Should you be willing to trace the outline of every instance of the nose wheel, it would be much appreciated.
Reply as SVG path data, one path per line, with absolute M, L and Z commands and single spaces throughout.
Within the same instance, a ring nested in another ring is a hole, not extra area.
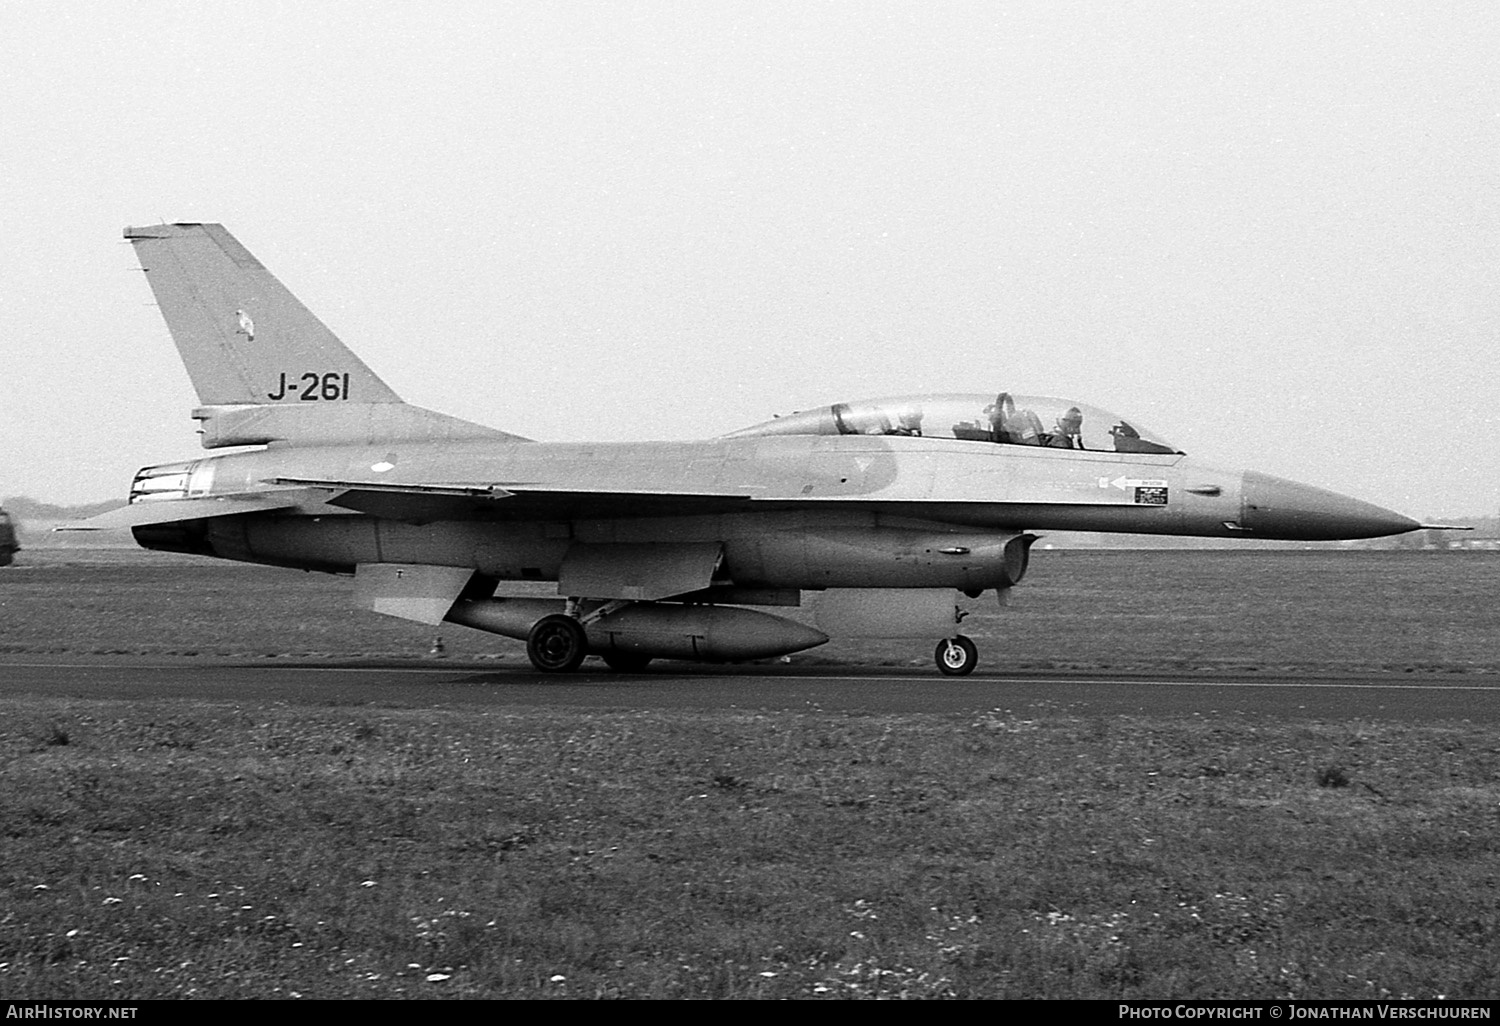
M 948 676 L 962 676 L 971 673 L 977 665 L 978 657 L 977 646 L 967 637 L 960 634 L 952 638 L 942 640 L 937 644 L 934 654 L 936 664 L 942 674 Z

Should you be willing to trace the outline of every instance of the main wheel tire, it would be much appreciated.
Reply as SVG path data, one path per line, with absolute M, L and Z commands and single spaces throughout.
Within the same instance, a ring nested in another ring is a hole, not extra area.
M 959 635 L 949 639 L 945 639 L 937 644 L 934 654 L 935 661 L 941 673 L 947 676 L 962 676 L 971 673 L 977 665 L 978 654 L 976 645 L 966 636 Z
M 632 673 L 643 671 L 651 661 L 651 656 L 627 652 L 613 652 L 602 656 L 603 660 L 610 668 L 619 672 Z
M 527 640 L 527 654 L 536 670 L 546 673 L 571 672 L 579 667 L 587 653 L 587 638 L 583 628 L 575 618 L 562 614 L 552 614 L 537 621 L 530 630 Z

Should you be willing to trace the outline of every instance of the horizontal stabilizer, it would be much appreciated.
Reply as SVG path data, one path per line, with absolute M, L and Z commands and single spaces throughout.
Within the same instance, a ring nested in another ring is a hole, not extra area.
M 313 491 L 303 489 L 291 489 L 275 492 L 242 493 L 217 497 L 202 497 L 148 500 L 131 504 L 76 523 L 57 527 L 56 531 L 91 531 L 134 527 L 248 513 L 264 512 L 300 507 L 309 503 L 322 504 Z

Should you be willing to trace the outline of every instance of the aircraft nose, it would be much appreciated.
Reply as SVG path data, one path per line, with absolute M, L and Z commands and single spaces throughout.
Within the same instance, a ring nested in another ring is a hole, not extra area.
M 1387 509 L 1331 491 L 1252 471 L 1243 473 L 1241 525 L 1255 537 L 1289 540 L 1334 540 L 1371 538 L 1403 533 L 1419 528 L 1418 522 Z

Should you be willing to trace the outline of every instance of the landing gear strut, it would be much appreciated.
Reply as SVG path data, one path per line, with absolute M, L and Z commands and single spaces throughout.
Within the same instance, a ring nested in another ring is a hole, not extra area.
M 936 664 L 942 674 L 948 676 L 962 676 L 971 673 L 977 664 L 978 654 L 976 645 L 966 636 L 957 635 L 953 638 L 941 640 L 937 645 L 934 654 Z
M 565 614 L 552 614 L 542 618 L 532 626 L 527 639 L 527 654 L 536 670 L 546 673 L 570 672 L 579 668 L 587 653 L 587 640 L 584 629 L 576 619 Z

